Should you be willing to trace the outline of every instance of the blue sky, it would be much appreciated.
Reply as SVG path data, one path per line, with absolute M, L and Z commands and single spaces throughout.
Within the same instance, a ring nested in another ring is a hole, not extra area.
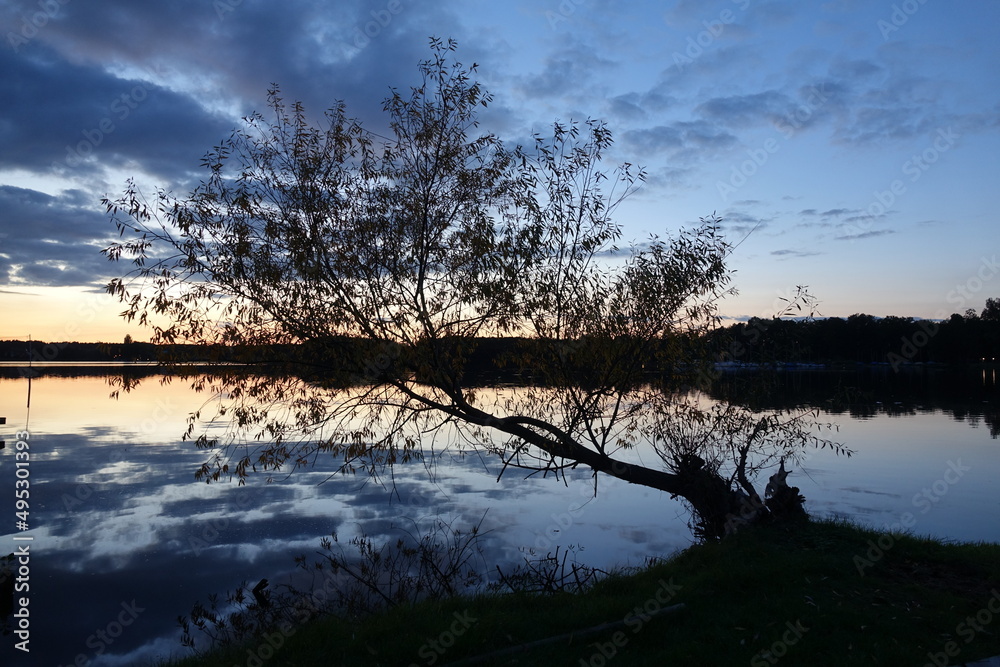
M 993 33 L 1000 22 L 1000 4 L 989 2 L 835 0 L 815 3 L 742 0 L 613 3 L 602 0 L 547 2 L 419 2 L 412 0 L 337 2 L 225 0 L 137 3 L 124 0 L 0 0 L 0 270 L 1 338 L 89 340 L 147 336 L 113 317 L 121 308 L 99 288 L 120 270 L 98 254 L 115 232 L 98 203 L 103 194 L 117 194 L 132 175 L 149 191 L 158 185 L 182 194 L 198 181 L 198 160 L 250 111 L 264 108 L 266 90 L 272 81 L 316 113 L 340 99 L 373 129 L 384 123 L 378 110 L 390 87 L 412 83 L 430 35 L 458 40 L 460 60 L 479 63 L 479 77 L 496 98 L 482 117 L 484 128 L 517 142 L 559 120 L 602 118 L 617 138 L 607 166 L 625 160 L 648 168 L 649 181 L 619 212 L 626 242 L 675 231 L 715 212 L 734 243 L 755 229 L 731 258 L 740 294 L 721 306 L 728 317 L 767 316 L 796 285 L 808 285 L 825 316 L 871 314 L 942 318 L 1000 295 L 996 188 L 1000 168 L 1000 44 Z

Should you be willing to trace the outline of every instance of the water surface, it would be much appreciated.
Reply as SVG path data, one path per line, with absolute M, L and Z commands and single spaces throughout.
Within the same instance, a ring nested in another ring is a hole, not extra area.
M 15 550 L 13 536 L 31 536 L 31 661 L 12 649 L 13 637 L 0 638 L 2 664 L 66 665 L 89 659 L 91 665 L 130 665 L 185 653 L 178 643 L 177 616 L 188 613 L 195 601 L 265 577 L 274 581 L 293 568 L 293 556 L 317 552 L 319 539 L 335 530 L 343 539 L 362 531 L 387 539 L 440 517 L 464 526 L 483 522 L 488 563 L 514 564 L 529 547 L 544 552 L 577 544 L 577 559 L 592 566 L 639 565 L 648 557 L 666 555 L 692 544 L 684 506 L 661 492 L 601 478 L 596 499 L 589 475 L 578 470 L 568 484 L 508 472 L 498 483 L 498 463 L 439 437 L 423 462 L 397 466 L 391 479 L 330 476 L 329 465 L 266 481 L 253 476 L 246 485 L 194 482 L 194 471 L 207 455 L 180 439 L 187 415 L 205 400 L 182 382 L 161 384 L 153 369 L 146 370 L 150 376 L 138 390 L 112 400 L 106 377 L 66 370 L 33 379 L 30 414 L 25 407 L 27 380 L 12 373 L 0 380 L 0 415 L 8 417 L 0 459 L 0 547 L 5 554 Z M 996 380 L 992 373 L 919 371 L 907 378 L 894 374 L 789 373 L 768 400 L 774 405 L 811 404 L 824 408 L 822 419 L 839 423 L 839 439 L 857 452 L 850 459 L 825 451 L 812 452 L 789 479 L 802 490 L 812 514 L 849 516 L 879 527 L 906 524 L 916 533 L 954 540 L 1000 541 L 1000 450 Z M 31 529 L 23 534 L 14 526 L 14 432 L 27 426 L 31 434 Z M 652 451 L 635 453 L 653 465 Z M 830 400 L 849 393 L 856 401 Z

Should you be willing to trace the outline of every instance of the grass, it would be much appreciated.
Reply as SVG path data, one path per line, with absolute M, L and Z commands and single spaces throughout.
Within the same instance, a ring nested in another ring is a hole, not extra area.
M 721 542 L 694 546 L 668 560 L 635 573 L 610 576 L 584 594 L 544 596 L 517 594 L 445 600 L 392 609 L 355 625 L 327 617 L 293 630 L 287 638 L 278 632 L 251 645 L 176 662 L 177 667 L 357 665 L 441 665 L 453 663 L 484 665 L 705 665 L 950 665 L 1000 654 L 1000 544 L 955 544 L 873 531 L 842 522 L 809 522 L 793 529 L 770 525 Z M 570 632 L 577 634 L 516 654 L 467 663 L 467 659 Z M 620 626 L 583 636 L 577 631 L 616 620 Z M 645 614 L 680 602 L 684 609 L 655 616 Z

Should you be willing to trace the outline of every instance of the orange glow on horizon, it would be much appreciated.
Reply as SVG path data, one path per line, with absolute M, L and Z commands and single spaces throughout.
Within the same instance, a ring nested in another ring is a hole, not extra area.
M 45 342 L 120 343 L 128 334 L 135 342 L 145 342 L 151 338 L 152 331 L 133 322 L 127 322 L 119 315 L 125 308 L 114 296 L 86 287 L 30 287 L 0 290 L 0 340 L 33 340 Z M 908 308 L 886 304 L 882 312 L 869 312 L 874 309 L 851 308 L 845 299 L 832 299 L 820 302 L 817 317 L 844 317 L 861 312 L 878 317 L 891 316 L 943 319 L 945 309 L 932 309 L 926 306 Z M 719 302 L 722 325 L 729 325 L 753 316 L 768 318 L 785 304 L 768 295 L 755 297 L 743 294 L 736 298 Z M 792 316 L 806 313 L 791 313 Z
M 120 342 L 127 333 L 136 341 L 149 340 L 150 332 L 134 323 L 125 322 L 118 314 L 125 308 L 115 297 L 84 287 L 32 287 L 0 291 L 0 311 L 3 315 L 0 331 L 0 340 L 26 340 L 29 336 L 34 340 L 49 342 Z

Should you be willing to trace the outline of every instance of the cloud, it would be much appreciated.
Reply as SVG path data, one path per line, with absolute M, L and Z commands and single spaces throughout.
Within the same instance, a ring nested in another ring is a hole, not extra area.
M 850 234 L 834 237 L 834 240 L 847 241 L 851 241 L 877 237 L 889 234 L 893 234 L 897 231 L 889 229 L 881 230 L 871 231 L 854 234 Z
M 658 92 L 641 93 L 631 92 L 608 98 L 605 104 L 604 109 L 607 116 L 628 121 L 643 121 L 654 115 L 659 115 L 672 109 L 678 104 L 677 98 L 666 96 Z
M 829 69 L 831 75 L 837 79 L 843 81 L 858 81 L 866 79 L 881 80 L 875 77 L 885 76 L 886 67 L 870 59 L 835 59 L 832 63 Z
M 411 65 L 426 57 L 427 36 L 454 34 L 456 21 L 447 1 L 418 9 L 404 2 L 399 12 L 388 13 L 385 0 L 351 0 L 334 4 L 297 0 L 275 3 L 226 0 L 210 3 L 199 0 L 179 0 L 166 4 L 134 3 L 127 0 L 101 0 L 89 3 L 66 3 L 36 38 L 60 53 L 67 60 L 90 64 L 113 62 L 151 70 L 169 64 L 180 74 L 175 83 L 188 91 L 218 96 L 220 91 L 249 100 L 259 99 L 269 83 L 277 82 L 310 103 L 326 101 L 322 108 L 340 96 L 330 90 L 337 83 L 351 88 L 370 87 L 384 95 L 393 77 L 383 75 L 399 70 L 399 62 Z M 36 10 L 36 1 L 22 0 L 18 4 L 22 13 Z
M 776 26 L 791 22 L 797 15 L 796 10 L 802 9 L 800 3 L 776 0 L 755 3 L 747 8 L 753 10 L 748 13 L 748 18 L 758 29 L 764 28 L 773 30 Z M 743 7 L 745 0 L 740 0 L 739 5 Z
M 987 108 L 977 108 L 967 102 L 959 106 L 946 78 L 929 74 L 927 66 L 918 71 L 917 64 L 926 62 L 928 54 L 923 46 L 902 42 L 882 48 L 873 59 L 835 59 L 828 65 L 826 73 L 804 84 L 822 91 L 824 99 L 820 114 L 832 122 L 831 138 L 836 143 L 852 146 L 877 146 L 928 136 L 941 127 L 957 126 L 964 132 L 980 132 L 997 126 L 997 117 Z M 946 49 L 936 54 L 945 64 L 956 55 Z
M 735 210 L 728 210 L 722 214 L 723 224 L 728 223 L 750 223 L 755 224 L 763 220 L 758 216 L 754 216 Z
M 313 120 L 338 99 L 370 130 L 386 134 L 387 122 L 380 105 L 393 86 L 404 93 L 420 80 L 414 64 L 428 57 L 428 35 L 459 38 L 459 60 L 480 63 L 478 78 L 498 97 L 481 115 L 483 129 L 530 146 L 530 132 L 557 118 L 606 117 L 617 141 L 604 164 L 624 159 L 648 167 L 649 179 L 636 199 L 648 202 L 706 194 L 719 171 L 772 136 L 781 141 L 800 131 L 813 135 L 799 143 L 780 143 L 781 151 L 741 193 L 743 208 L 781 199 L 798 200 L 780 214 L 795 226 L 822 228 L 826 238 L 861 239 L 893 231 L 870 232 L 881 218 L 840 206 L 850 195 L 799 197 L 800 159 L 813 160 L 816 171 L 859 148 L 893 166 L 926 147 L 938 128 L 952 128 L 963 137 L 1000 128 L 1000 105 L 983 84 L 989 52 L 977 34 L 961 45 L 946 37 L 968 26 L 957 22 L 932 35 L 906 29 L 885 43 L 867 15 L 855 16 L 865 3 L 839 0 L 824 9 L 783 1 L 682 0 L 666 6 L 644 3 L 623 7 L 605 0 L 576 3 L 569 18 L 552 31 L 545 12 L 561 11 L 556 3 L 512 12 L 471 12 L 463 2 L 400 3 L 400 11 L 388 14 L 386 0 L 262 2 L 258 0 L 179 0 L 169 3 L 137 3 L 132 0 L 95 0 L 89 3 L 63 2 L 32 39 L 17 48 L 0 49 L 0 92 L 9 103 L 0 110 L 0 165 L 23 188 L 0 191 L 0 226 L 12 236 L 0 239 L 0 279 L 61 285 L 76 277 L 93 286 L 109 268 L 95 251 L 111 231 L 95 200 L 127 174 L 149 177 L 178 192 L 199 178 L 200 157 L 240 124 L 240 116 L 254 110 L 266 112 L 265 92 L 275 82 L 287 101 L 301 100 Z M 38 0 L 7 0 L 0 4 L 0 24 L 15 26 L 39 9 Z M 747 231 L 762 220 L 735 212 L 727 215 L 727 232 Z M 736 16 L 720 33 L 698 37 L 725 9 Z M 895 215 L 909 219 L 909 203 Z
M 784 258 L 799 258 L 815 256 L 823 254 L 823 253 L 816 251 L 804 251 L 789 249 L 781 249 L 770 252 L 771 256 L 776 256 Z
M 561 49 L 551 54 L 544 60 L 542 71 L 521 79 L 517 87 L 519 93 L 528 99 L 549 98 L 555 96 L 581 97 L 591 99 L 600 92 L 594 88 L 599 75 L 608 71 L 614 66 L 613 61 L 599 56 L 593 47 L 577 43 Z
M 0 168 L 25 170 L 38 173 L 58 172 L 65 175 L 85 177 L 101 170 L 139 162 L 147 172 L 175 179 L 197 164 L 198 158 L 232 128 L 231 123 L 205 111 L 191 100 L 170 90 L 136 79 L 121 79 L 99 68 L 69 63 L 44 50 L 36 49 L 31 56 L 17 56 L 8 48 L 0 51 L 0 95 L 9 99 L 20 99 L 23 103 L 3 105 L 0 114 Z
M 858 214 L 844 218 L 843 222 L 845 223 L 864 222 L 869 225 L 873 224 L 877 220 L 886 219 L 891 213 L 885 213 L 874 215 L 860 210 L 851 211 Z
M 775 90 L 769 90 L 757 93 L 712 98 L 695 107 L 695 112 L 712 121 L 732 127 L 746 127 L 764 124 L 787 115 L 792 102 L 788 96 Z
M 695 170 L 689 167 L 671 166 L 661 166 L 650 169 L 647 175 L 645 192 L 667 188 L 673 190 L 690 188 Z
M 111 226 L 105 217 L 92 207 L 88 207 L 86 200 L 77 190 L 54 196 L 14 186 L 0 186 L 0 234 L 0 282 L 9 286 L 32 285 L 99 285 L 117 273 L 99 251 L 111 237 Z
M 820 216 L 825 217 L 839 217 L 850 214 L 858 213 L 860 211 L 857 209 L 836 208 L 834 209 L 830 209 L 819 214 Z
M 692 58 L 685 56 L 686 47 L 685 39 L 694 38 L 696 34 L 685 34 L 678 37 L 668 53 L 672 52 L 658 82 L 649 91 L 668 97 L 677 96 L 679 91 L 687 92 L 705 87 L 707 81 L 715 89 L 722 90 L 735 87 L 743 87 L 739 84 L 746 76 L 746 72 L 765 65 L 765 59 L 760 50 L 744 43 L 714 43 L 699 56 Z M 731 35 L 734 31 L 734 26 L 729 26 L 726 33 Z M 699 93 L 696 99 L 702 99 L 705 94 Z
M 853 222 L 864 220 L 871 222 L 874 218 L 860 209 L 835 208 L 822 211 L 812 208 L 808 208 L 799 211 L 797 215 L 812 218 L 817 218 L 818 220 L 814 222 L 801 223 L 800 226 L 819 227 L 824 227 L 842 224 L 836 220 L 847 216 L 851 216 L 844 219 L 843 222 Z
M 766 87 L 749 75 L 755 69 L 753 62 L 729 59 L 728 63 L 718 62 L 723 48 L 706 53 L 686 66 L 667 69 L 660 85 L 676 93 L 694 88 L 701 81 L 714 81 L 713 85 L 703 85 L 692 112 L 697 118 L 733 131 L 744 131 L 771 126 L 789 136 L 793 133 L 822 126 L 827 128 L 831 143 L 853 146 L 876 146 L 909 141 L 914 138 L 928 136 L 941 127 L 955 127 L 962 133 L 988 131 L 1000 125 L 995 101 L 988 106 L 955 105 L 946 78 L 928 74 L 916 64 L 926 60 L 926 54 L 917 54 L 915 46 L 900 46 L 878 52 L 871 57 L 839 57 L 825 52 L 799 53 L 796 64 L 787 68 L 776 82 L 771 77 Z M 727 91 L 722 95 L 703 96 L 709 91 Z M 946 49 L 941 58 L 954 58 Z M 742 45 L 728 47 L 740 51 Z
M 82 140 L 81 134 L 107 115 L 116 120 L 111 104 L 138 83 L 150 87 L 148 99 L 109 138 L 101 158 L 139 138 L 147 152 L 143 161 L 173 159 L 175 153 L 193 154 L 193 162 L 235 126 L 240 116 L 263 107 L 267 88 L 276 83 L 289 101 L 303 101 L 309 114 L 318 117 L 338 100 L 349 100 L 349 113 L 367 124 L 384 122 L 381 105 L 393 86 L 403 90 L 419 81 L 415 63 L 428 58 L 428 36 L 459 33 L 450 2 L 418 7 L 402 2 L 400 12 L 388 15 L 385 0 L 355 0 L 332 5 L 304 0 L 279 3 L 184 0 L 165 4 L 104 0 L 91 3 L 66 3 L 30 43 L 17 50 L 5 49 L 0 64 L 6 94 L 19 91 L 19 97 L 32 102 L 18 107 L 43 116 L 32 125 L 18 119 L 17 135 L 43 139 L 37 162 L 46 165 L 65 152 L 65 146 Z M 21 1 L 2 9 L 11 19 L 37 10 L 37 2 Z M 475 43 L 462 45 L 462 58 L 476 59 L 482 50 Z M 50 147 L 37 130 L 47 128 L 52 135 Z M 123 150 L 122 161 L 135 156 Z
M 734 135 L 715 125 L 704 121 L 677 121 L 669 124 L 629 130 L 622 135 L 622 139 L 628 148 L 646 155 L 654 154 L 673 158 L 692 159 L 707 156 L 721 150 L 732 148 L 739 142 Z
M 753 234 L 768 227 L 770 220 L 750 215 L 731 209 L 724 212 L 721 216 L 722 220 L 720 226 L 735 243 L 740 243 L 748 237 Z
M 624 142 L 637 149 L 642 149 L 650 153 L 659 153 L 682 148 L 684 143 L 680 130 L 672 126 L 659 125 L 652 127 L 627 131 L 622 137 Z

